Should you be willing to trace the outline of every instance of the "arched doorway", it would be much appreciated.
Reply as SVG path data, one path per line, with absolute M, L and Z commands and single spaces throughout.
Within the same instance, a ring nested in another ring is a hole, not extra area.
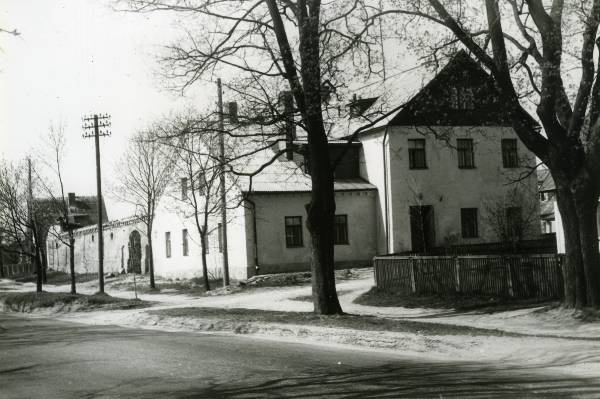
M 127 273 L 141 273 L 141 255 L 142 257 L 141 248 L 141 239 L 140 234 L 136 229 L 130 233 L 128 247 L 129 253 L 129 257 L 127 263 Z

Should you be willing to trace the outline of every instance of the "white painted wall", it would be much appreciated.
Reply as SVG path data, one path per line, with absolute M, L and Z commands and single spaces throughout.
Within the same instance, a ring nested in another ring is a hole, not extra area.
M 506 194 L 513 186 L 506 184 L 527 170 L 523 168 L 507 169 L 502 166 L 501 138 L 518 138 L 511 128 L 497 127 L 475 127 L 435 128 L 438 135 L 445 135 L 454 148 L 449 147 L 445 142 L 434 136 L 428 128 L 402 127 L 390 127 L 389 138 L 391 210 L 393 237 L 390 253 L 412 250 L 410 227 L 409 206 L 424 205 L 432 205 L 434 209 L 436 238 L 436 246 L 443 246 L 446 237 L 454 236 L 458 240 L 456 244 L 495 242 L 498 238 L 483 216 L 485 204 L 491 200 L 504 198 Z M 479 238 L 463 239 L 461 233 L 460 208 L 474 207 L 479 209 Z M 408 139 L 424 138 L 426 142 L 427 169 L 419 170 L 409 170 Z M 475 169 L 459 169 L 456 151 L 456 138 L 472 138 L 474 142 Z M 532 174 L 521 182 L 521 189 L 531 201 L 525 208 L 532 209 L 536 216 L 540 213 L 537 198 L 536 174 Z M 536 160 L 519 140 L 518 149 L 522 164 L 534 165 Z M 535 226 L 531 230 L 529 239 L 539 235 L 539 220 L 534 220 Z
M 256 205 L 256 213 L 259 273 L 271 273 L 298 270 L 308 270 L 310 263 L 310 235 L 305 225 L 306 219 L 305 205 L 310 201 L 310 193 L 255 193 L 250 197 Z M 339 267 L 346 267 L 369 264 L 377 249 L 377 241 L 376 194 L 375 190 L 336 192 L 336 215 L 346 214 L 348 218 L 348 229 L 349 245 L 335 245 L 335 260 Z M 301 216 L 303 225 L 303 247 L 297 248 L 287 248 L 285 240 L 285 226 L 284 222 L 286 216 Z M 254 252 L 250 251 L 249 258 L 253 258 Z M 250 222 L 246 228 L 252 229 Z
M 168 278 L 189 278 L 202 276 L 201 244 L 200 236 L 191 210 L 185 214 L 190 216 L 188 217 L 164 204 L 158 209 L 153 230 L 154 257 L 155 271 L 156 275 Z M 246 229 L 244 221 L 244 207 L 235 208 L 228 210 L 228 224 L 227 228 L 229 271 L 231 279 L 247 279 Z M 220 215 L 214 215 L 209 220 L 209 230 L 207 262 L 209 277 L 219 278 L 223 276 L 222 261 L 222 254 L 219 250 L 218 223 L 220 223 Z M 183 256 L 183 229 L 188 229 L 188 256 Z M 165 232 L 171 232 L 171 257 L 167 258 Z M 167 198 L 164 202 L 174 201 Z
M 142 254 L 141 263 L 142 272 L 144 272 L 144 265 L 146 254 L 145 248 L 147 244 L 145 225 L 141 222 L 131 222 L 126 220 L 109 222 L 104 225 L 104 273 L 120 273 L 122 268 L 126 269 L 129 256 L 128 244 L 130 235 L 135 229 L 140 233 Z M 96 273 L 98 269 L 98 235 L 96 226 L 91 226 L 75 230 L 75 273 Z M 47 252 L 48 266 L 55 270 L 69 272 L 69 247 L 50 235 L 47 241 Z
M 389 175 L 389 162 L 384 167 L 384 151 L 389 160 L 389 147 L 387 143 L 388 138 L 385 133 L 385 127 L 372 131 L 360 138 L 362 145 L 360 153 L 360 166 L 359 171 L 361 177 L 377 187 L 376 204 L 375 208 L 377 252 L 379 254 L 384 254 L 387 252 L 386 239 L 386 227 L 385 223 L 386 207 L 385 201 L 388 200 L 388 212 L 392 210 L 389 204 L 390 198 L 392 194 L 386 198 L 385 194 L 385 174 Z M 386 145 L 383 145 L 385 139 Z M 389 238 L 392 240 L 393 236 Z M 391 218 L 389 218 L 391 224 Z

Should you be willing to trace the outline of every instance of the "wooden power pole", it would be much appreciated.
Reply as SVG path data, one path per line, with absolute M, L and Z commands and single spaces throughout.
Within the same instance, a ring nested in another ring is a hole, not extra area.
M 227 237 L 227 211 L 225 168 L 224 123 L 224 117 L 221 79 L 217 78 L 218 98 L 219 126 L 219 162 L 220 184 L 221 219 L 221 232 L 222 252 L 223 274 L 223 283 L 225 287 L 230 286 L 229 275 L 228 252 Z
M 102 115 L 95 114 L 92 116 L 83 118 L 84 125 L 82 127 L 84 130 L 84 138 L 94 137 L 95 141 L 96 167 L 97 191 L 97 208 L 98 220 L 97 224 L 98 236 L 98 266 L 99 292 L 104 294 L 104 270 L 103 265 L 104 253 L 103 230 L 102 194 L 101 185 L 100 149 L 99 136 L 110 136 L 111 132 L 107 130 L 99 130 L 110 127 L 110 116 L 106 114 Z

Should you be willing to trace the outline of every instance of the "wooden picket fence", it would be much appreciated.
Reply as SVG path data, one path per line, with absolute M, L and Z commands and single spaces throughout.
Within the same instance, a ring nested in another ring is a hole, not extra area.
M 27 276 L 34 274 L 35 268 L 33 264 L 29 263 L 21 263 L 17 264 L 6 264 L 2 266 L 4 271 L 3 276 L 7 278 L 11 278 Z
M 563 295 L 562 255 L 514 255 L 508 256 L 482 255 L 480 256 L 395 256 L 374 258 L 374 269 L 376 285 L 379 289 L 417 295 L 424 294 L 447 294 L 451 293 L 472 294 L 480 294 L 526 298 L 559 298 Z

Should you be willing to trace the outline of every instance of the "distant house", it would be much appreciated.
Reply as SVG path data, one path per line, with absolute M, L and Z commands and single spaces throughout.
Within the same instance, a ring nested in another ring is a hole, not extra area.
M 545 234 L 556 233 L 555 220 L 555 188 L 553 179 L 548 169 L 537 169 L 538 185 L 538 190 L 540 198 L 540 213 L 541 231 Z
M 382 97 L 354 98 L 343 121 L 330 122 L 331 132 L 329 146 L 332 159 L 341 159 L 335 173 L 335 261 L 337 267 L 368 265 L 374 255 L 407 252 L 425 253 L 444 246 L 493 243 L 501 240 L 495 225 L 499 216 L 504 222 L 515 223 L 525 211 L 534 212 L 536 217 L 524 238 L 536 238 L 539 234 L 539 207 L 536 176 L 526 173 L 527 167 L 535 164 L 535 159 L 515 134 L 508 114 L 503 109 L 491 78 L 466 52 L 460 52 L 418 93 L 400 107 L 396 104 L 382 104 Z M 289 149 L 252 179 L 240 178 L 229 195 L 241 199 L 238 206 L 228 211 L 227 237 L 230 274 L 233 279 L 243 279 L 258 273 L 270 273 L 308 269 L 311 257 L 310 237 L 306 225 L 306 204 L 310 201 L 311 181 L 308 172 L 312 166 L 306 157 L 306 135 L 299 131 L 297 137 L 291 133 L 279 149 Z M 170 277 L 188 277 L 201 275 L 200 253 L 203 244 L 208 250 L 209 273 L 216 278 L 221 274 L 223 244 L 220 218 L 214 217 L 209 221 L 213 231 L 207 242 L 201 243 L 190 213 L 172 211 L 172 197 L 162 201 L 153 229 L 155 274 Z M 364 126 L 367 115 L 386 108 L 398 110 L 351 139 L 349 126 Z M 252 171 L 272 158 L 275 153 L 270 149 L 264 149 L 243 160 L 241 167 Z M 113 243 L 105 240 L 107 251 L 128 246 L 124 235 Z M 183 190 L 182 176 L 173 176 L 172 191 Z M 517 205 L 509 197 L 514 192 L 517 186 L 521 194 Z M 132 221 L 127 230 L 130 235 L 137 229 L 144 231 Z M 118 271 L 120 264 L 105 265 L 106 271 Z M 120 259 L 130 259 L 125 252 Z M 489 215 L 492 206 L 496 214 Z

